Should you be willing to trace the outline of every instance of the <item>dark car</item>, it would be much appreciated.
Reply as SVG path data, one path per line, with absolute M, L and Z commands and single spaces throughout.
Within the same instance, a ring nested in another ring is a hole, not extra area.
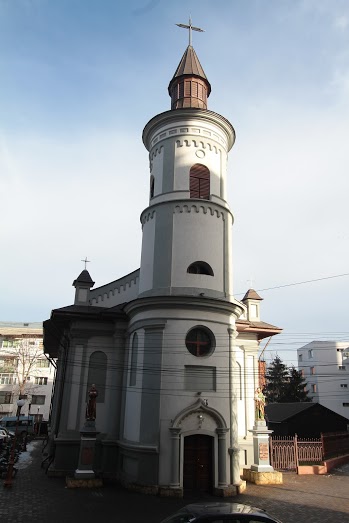
M 237 503 L 220 503 L 212 502 L 210 503 L 199 503 L 187 505 L 171 516 L 162 521 L 161 523 L 195 523 L 197 522 L 216 523 L 281 523 L 280 520 L 274 518 L 267 514 L 264 510 L 254 507 Z

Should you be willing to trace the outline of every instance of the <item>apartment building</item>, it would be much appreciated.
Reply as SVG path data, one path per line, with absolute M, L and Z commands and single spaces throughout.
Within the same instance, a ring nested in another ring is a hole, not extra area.
M 0 322 L 0 419 L 4 416 L 17 414 L 17 401 L 20 395 L 27 400 L 21 410 L 21 414 L 30 414 L 35 415 L 35 422 L 47 421 L 49 417 L 53 384 L 55 375 L 55 362 L 47 358 L 43 351 L 43 332 L 42 323 L 10 323 Z
M 301 370 L 307 383 L 307 389 L 314 402 L 316 402 L 349 419 L 349 341 L 340 342 L 336 341 L 313 341 L 297 350 L 299 371 Z

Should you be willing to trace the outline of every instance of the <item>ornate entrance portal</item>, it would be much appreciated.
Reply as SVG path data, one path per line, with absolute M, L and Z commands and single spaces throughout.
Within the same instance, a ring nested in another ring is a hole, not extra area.
M 213 437 L 207 435 L 195 434 L 184 438 L 184 452 L 183 475 L 183 484 L 184 490 L 189 490 L 205 492 L 211 491 L 213 487 Z

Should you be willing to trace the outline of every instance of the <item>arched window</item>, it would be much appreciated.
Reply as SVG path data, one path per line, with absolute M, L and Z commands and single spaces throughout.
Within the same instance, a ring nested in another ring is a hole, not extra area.
M 155 177 L 151 176 L 150 181 L 150 198 L 153 198 L 154 196 L 154 178 Z
M 210 173 L 209 169 L 205 166 L 201 164 L 194 164 L 190 170 L 190 198 L 209 199 L 210 193 Z
M 130 368 L 129 385 L 131 386 L 135 386 L 136 384 L 137 365 L 138 359 L 138 337 L 137 333 L 135 333 L 132 340 L 132 346 L 131 355 Z
M 88 393 L 93 383 L 98 391 L 97 403 L 103 403 L 105 400 L 105 387 L 106 383 L 107 361 L 107 357 L 105 353 L 101 351 L 96 351 L 91 354 L 89 361 L 88 379 L 87 386 L 87 396 L 88 398 Z
M 188 267 L 187 272 L 191 274 L 202 274 L 206 275 L 215 276 L 211 267 L 208 263 L 201 261 L 197 261 L 193 263 Z

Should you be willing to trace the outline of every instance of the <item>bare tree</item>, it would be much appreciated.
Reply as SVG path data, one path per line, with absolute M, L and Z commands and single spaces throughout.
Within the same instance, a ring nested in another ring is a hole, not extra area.
M 16 378 L 13 390 L 20 397 L 30 394 L 37 388 L 28 380 L 37 365 L 38 360 L 43 356 L 42 342 L 39 342 L 40 337 L 22 335 L 21 337 L 17 337 L 9 342 L 7 347 L 2 349 L 1 354 L 0 372 L 11 373 Z

